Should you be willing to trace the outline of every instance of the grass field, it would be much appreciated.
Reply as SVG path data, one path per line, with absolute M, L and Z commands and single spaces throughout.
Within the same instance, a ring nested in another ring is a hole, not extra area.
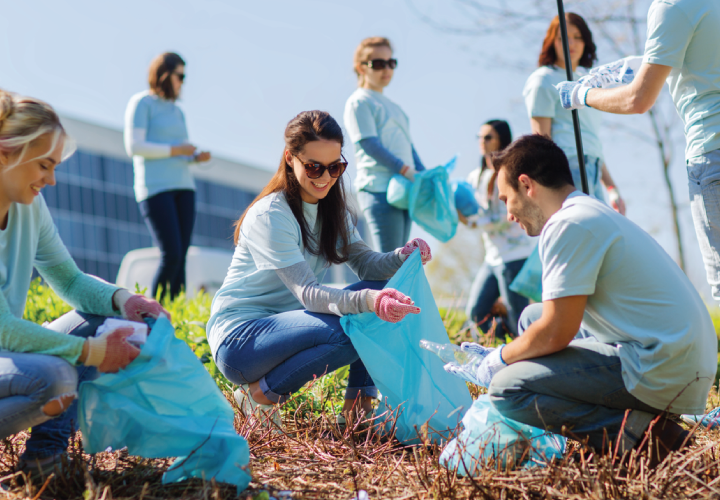
M 572 442 L 565 458 L 548 466 L 526 470 L 503 470 L 491 463 L 476 478 L 461 478 L 439 465 L 440 447 L 430 444 L 407 447 L 361 428 L 341 430 L 334 422 L 341 405 L 348 370 L 340 370 L 305 387 L 281 409 L 285 432 L 278 434 L 242 414 L 236 406 L 231 395 L 232 388 L 213 364 L 204 331 L 210 308 L 210 296 L 201 295 L 190 301 L 180 297 L 166 306 L 172 315 L 178 337 L 187 342 L 226 395 L 236 411 L 235 427 L 247 439 L 250 446 L 253 483 L 239 498 L 245 499 L 294 498 L 351 500 L 362 489 L 373 499 L 442 499 L 501 498 L 505 499 L 618 498 L 720 498 L 720 431 L 695 430 L 695 445 L 681 454 L 672 456 L 655 470 L 648 470 L 644 460 L 637 459 L 624 469 L 611 456 L 594 456 L 584 452 L 572 458 L 574 451 L 581 451 L 580 443 Z M 71 441 L 71 460 L 66 475 L 30 480 L 13 470 L 28 434 L 22 433 L 0 443 L 0 481 L 9 491 L 0 492 L 0 498 L 18 499 L 73 498 L 86 500 L 119 498 L 164 499 L 168 498 L 215 499 L 238 498 L 233 486 L 198 480 L 167 486 L 161 484 L 161 476 L 172 460 L 149 460 L 119 452 L 85 455 L 78 435 Z M 34 281 L 28 300 L 26 319 L 41 323 L 52 320 L 70 309 L 49 290 Z M 456 310 L 442 311 L 452 341 L 469 340 L 468 334 L 459 330 L 464 318 Z M 720 406 L 717 392 L 713 390 L 707 407 Z M 714 314 L 716 329 L 720 328 L 720 314 Z M 479 393 L 478 387 L 470 387 L 475 396 Z

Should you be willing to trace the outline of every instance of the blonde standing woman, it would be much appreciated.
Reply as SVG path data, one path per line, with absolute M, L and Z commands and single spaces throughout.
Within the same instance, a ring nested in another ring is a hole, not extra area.
M 167 313 L 158 303 L 81 272 L 77 267 L 60 238 L 41 192 L 44 187 L 55 185 L 55 171 L 74 149 L 53 108 L 41 101 L 0 90 L 0 439 L 33 427 L 18 468 L 49 470 L 62 461 L 77 413 L 75 401 L 79 383 L 97 377 L 98 372 L 116 372 L 137 357 L 139 350 L 125 341 L 132 329 L 117 329 L 95 338 L 96 330 L 108 316 L 118 316 L 137 321 Z M 22 319 L 33 268 L 61 298 L 76 309 L 45 327 Z
M 384 95 L 383 91 L 391 83 L 398 61 L 393 56 L 392 45 L 386 37 L 365 38 L 356 49 L 353 62 L 358 81 L 358 88 L 347 100 L 344 113 L 344 124 L 349 137 L 355 146 L 357 173 L 354 186 L 358 191 L 358 201 L 369 228 L 375 251 L 389 252 L 403 246 L 409 239 L 411 220 L 408 211 L 390 206 L 387 201 L 388 184 L 392 176 L 399 173 L 412 181 L 416 172 L 425 169 L 412 143 L 408 117 L 399 106 Z

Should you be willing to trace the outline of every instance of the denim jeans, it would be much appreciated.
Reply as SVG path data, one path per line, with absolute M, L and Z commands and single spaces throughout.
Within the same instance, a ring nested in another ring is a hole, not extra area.
M 152 283 L 152 297 L 156 296 L 158 287 L 162 287 L 161 297 L 168 290 L 171 298 L 177 296 L 185 285 L 185 274 L 186 256 L 191 240 L 195 218 L 195 190 L 173 190 L 159 193 L 141 202 L 139 207 L 155 243 L 159 248 L 161 253 L 160 264 Z
M 235 384 L 245 384 L 258 381 L 265 396 L 273 402 L 281 403 L 308 382 L 350 364 L 348 384 L 344 399 L 354 399 L 359 395 L 363 397 L 377 397 L 378 392 L 363 363 L 340 324 L 340 317 L 332 314 L 313 313 L 306 310 L 295 310 L 245 322 L 227 336 L 219 346 L 215 356 L 215 361 L 219 369 L 228 380 Z M 382 289 L 387 281 L 362 281 L 346 287 L 347 290 Z
M 603 202 L 607 202 L 601 180 L 601 164 L 599 158 L 592 156 L 585 155 L 585 168 L 588 182 L 589 194 Z M 577 154 L 576 156 L 568 158 L 569 164 L 575 187 L 582 192 L 582 185 L 579 164 Z
M 374 250 L 383 253 L 390 252 L 405 245 L 409 238 L 412 223 L 408 210 L 398 209 L 387 203 L 387 192 L 375 193 L 360 190 L 357 194 L 358 203 L 369 228 Z
M 39 459 L 64 452 L 68 445 L 68 439 L 77 428 L 77 399 L 62 414 L 53 419 L 43 414 L 43 422 L 17 422 L 18 431 L 32 426 L 32 431 L 22 458 L 26 460 Z M 32 367 L 28 373 L 37 379 L 36 385 L 42 386 L 49 383 L 47 378 L 43 380 L 39 377 L 48 377 L 55 384 L 55 377 L 66 379 L 61 393 L 75 392 L 81 382 L 98 378 L 97 368 L 80 365 L 74 367 L 60 358 L 44 355 L 12 353 L 18 356 L 28 357 L 26 363 Z M 48 325 L 49 329 L 59 332 L 86 338 L 94 335 L 98 327 L 105 321 L 106 317 L 71 311 Z M 30 405 L 32 399 L 40 401 L 32 404 L 42 407 L 51 397 L 44 396 L 20 396 L 16 404 Z M 51 370 L 51 366 L 61 366 L 63 370 L 55 372 Z M 5 353 L 0 353 L 0 364 L 4 359 Z M 1 405 L 5 400 L 0 400 Z
M 499 371 L 493 378 L 489 388 L 490 399 L 497 410 L 505 416 L 530 425 L 557 433 L 562 432 L 564 426 L 567 430 L 566 435 L 581 439 L 588 438 L 588 445 L 597 450 L 608 450 L 608 440 L 622 452 L 628 451 L 639 442 L 652 419 L 662 411 L 645 404 L 629 393 L 623 382 L 622 369 L 617 347 L 599 342 L 587 340 L 575 340 L 566 348 L 553 354 L 514 363 Z M 521 333 L 533 322 L 539 319 L 542 313 L 542 304 L 534 304 L 527 307 L 521 316 L 519 327 Z
M 691 210 L 695 228 L 706 272 L 707 280 L 712 290 L 713 299 L 720 302 L 720 150 L 716 150 L 706 154 L 687 160 L 688 182 Z
M 521 259 L 495 266 L 485 263 L 481 266 L 471 287 L 466 308 L 466 317 L 475 323 L 485 332 L 491 327 L 492 319 L 488 317 L 494 304 L 498 298 L 502 297 L 507 309 L 508 316 L 507 329 L 516 337 L 519 315 L 530 302 L 527 298 L 510 290 L 509 286 L 520 271 L 526 259 Z

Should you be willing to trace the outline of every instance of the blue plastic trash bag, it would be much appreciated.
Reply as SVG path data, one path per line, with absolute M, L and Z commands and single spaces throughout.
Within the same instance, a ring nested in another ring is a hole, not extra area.
M 449 180 L 449 173 L 454 169 L 457 156 L 452 158 L 447 164 L 416 173 L 412 185 L 408 207 L 411 219 L 435 238 L 442 242 L 447 242 L 456 234 L 458 219 L 454 196 Z
M 529 467 L 546 465 L 551 458 L 562 458 L 565 453 L 567 438 L 503 417 L 492 405 L 488 395 L 480 395 L 462 419 L 464 429 L 457 438 L 448 443 L 440 456 L 440 463 L 461 475 L 478 475 L 488 461 L 493 460 L 503 469 L 507 467 Z
M 536 302 L 542 302 L 542 263 L 540 259 L 537 246 L 536 246 L 515 278 L 509 286 L 511 290 Z
M 412 182 L 405 177 L 399 174 L 395 174 L 391 178 L 388 185 L 387 196 L 387 200 L 390 205 L 401 210 L 407 210 L 409 206 L 410 193 L 412 186 Z
M 480 206 L 475 197 L 474 189 L 472 187 L 470 183 L 464 180 L 452 180 L 451 185 L 454 195 L 454 199 L 457 210 L 464 216 L 467 217 L 477 214 L 480 208 Z
M 155 323 L 139 357 L 117 374 L 104 374 L 95 380 L 81 384 L 79 392 L 79 425 L 82 432 L 84 448 L 89 453 L 101 452 L 108 448 L 119 449 L 126 445 L 130 454 L 149 458 L 178 457 L 163 477 L 163 483 L 170 483 L 194 477 L 202 477 L 236 485 L 239 492 L 246 488 L 251 478 L 245 467 L 249 464 L 249 449 L 246 440 L 237 434 L 233 426 L 234 411 L 202 364 L 188 346 L 174 335 L 174 329 L 167 319 L 161 318 Z
M 382 395 L 383 399 L 376 413 L 380 415 L 386 412 L 399 409 L 396 422 L 396 438 L 402 442 L 415 443 L 422 426 L 428 422 L 428 438 L 433 441 L 448 440 L 448 431 L 456 428 L 462 415 L 473 403 L 465 382 L 443 370 L 443 363 L 435 354 L 423 349 L 419 345 L 421 338 L 440 343 L 448 343 L 448 337 L 425 275 L 421 262 L 420 252 L 416 250 L 387 284 L 387 288 L 394 288 L 411 297 L 421 310 L 419 315 L 410 314 L 396 324 L 383 321 L 371 312 L 354 315 L 347 315 L 341 318 L 341 324 Z M 386 422 L 386 429 L 393 425 L 391 419 Z

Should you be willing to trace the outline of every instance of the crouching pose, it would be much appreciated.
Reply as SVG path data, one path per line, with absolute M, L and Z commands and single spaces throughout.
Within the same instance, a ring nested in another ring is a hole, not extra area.
M 47 185 L 55 185 L 55 169 L 72 151 L 57 115 L 47 103 L 0 90 L 0 290 L 0 439 L 32 427 L 19 467 L 32 470 L 53 468 L 63 457 L 77 416 L 75 399 L 79 382 L 95 378 L 98 372 L 116 372 L 127 365 L 139 354 L 139 350 L 126 342 L 133 329 L 118 329 L 94 338 L 96 330 L 109 315 L 140 321 L 146 315 L 167 314 L 157 302 L 133 294 L 80 271 L 63 244 L 40 191 Z M 62 299 L 77 309 L 45 327 L 22 319 L 34 267 Z
M 277 173 L 236 223 L 235 238 L 236 248 L 226 279 L 214 298 L 207 332 L 214 359 L 221 372 L 232 382 L 243 386 L 234 393 L 243 410 L 283 402 L 307 382 L 350 364 L 345 410 L 350 410 L 357 397 L 365 413 L 371 409 L 371 399 L 377 397 L 377 389 L 349 339 L 340 326 L 340 316 L 371 311 L 384 320 L 396 323 L 407 314 L 420 312 L 410 298 L 393 289 L 380 290 L 416 248 L 420 248 L 423 264 L 431 259 L 430 250 L 424 241 L 417 239 L 390 253 L 375 253 L 361 240 L 355 229 L 354 215 L 347 204 L 342 175 L 347 165 L 342 155 L 343 133 L 336 121 L 327 112 L 309 111 L 300 114 L 290 121 L 285 131 L 285 147 Z M 326 269 L 333 264 L 346 263 L 363 280 L 341 290 L 320 285 Z
M 540 235 L 539 251 L 543 267 L 543 303 L 529 306 L 520 317 L 520 338 L 489 352 L 480 346 L 464 346 L 488 354 L 478 370 L 465 376 L 489 387 L 490 400 L 501 414 L 521 422 L 581 439 L 597 450 L 617 449 L 620 454 L 652 442 L 651 466 L 687 443 L 687 433 L 664 414 L 703 413 L 717 366 L 717 341 L 707 308 L 683 272 L 650 235 L 606 205 L 575 190 L 565 154 L 552 142 L 541 135 L 523 136 L 494 159 L 500 198 L 507 203 L 508 219 L 517 222 L 531 236 Z M 451 364 L 445 368 L 462 376 L 462 368 Z M 578 333 L 598 339 L 573 340 Z M 653 439 L 644 439 L 648 430 Z

